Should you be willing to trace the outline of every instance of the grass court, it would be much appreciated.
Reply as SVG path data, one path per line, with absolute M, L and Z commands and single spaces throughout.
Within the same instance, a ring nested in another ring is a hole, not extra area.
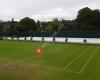
M 36 56 L 35 53 L 36 48 L 46 43 L 37 42 L 19 41 L 5 41 L 1 40 L 0 43 L 0 80 L 100 80 L 100 45 L 90 45 L 72 44 L 52 43 L 48 43 L 44 48 L 44 54 L 41 56 Z

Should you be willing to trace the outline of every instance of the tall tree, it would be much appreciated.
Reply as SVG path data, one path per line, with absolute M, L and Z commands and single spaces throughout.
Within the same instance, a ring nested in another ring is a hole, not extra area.
M 80 10 L 79 10 L 76 21 L 77 24 L 80 28 L 80 30 L 85 31 L 96 30 L 100 30 L 100 26 L 99 28 L 100 24 L 100 11 L 98 10 L 91 10 L 90 8 L 86 7 L 84 8 Z
M 94 27 L 94 29 L 99 30 L 100 30 L 100 10 L 93 10 L 92 13 L 92 20 L 91 18 L 92 22 L 91 22 Z
M 4 27 L 3 22 L 0 21 L 0 36 L 4 35 L 3 34 L 3 25 Z
M 79 28 L 76 24 L 76 21 L 74 20 L 63 20 L 61 21 L 64 26 L 65 27 L 61 30 L 64 31 L 68 31 L 75 30 L 73 31 L 78 30 L 79 30 Z
M 14 21 L 13 17 L 11 22 L 10 20 L 8 23 L 9 27 L 9 35 L 14 35 L 17 31 L 16 26 L 18 22 L 16 21 Z
M 36 24 L 34 20 L 28 17 L 26 17 L 21 20 L 20 21 L 17 25 L 17 27 L 18 31 L 23 32 L 32 32 L 37 30 Z
M 51 31 L 56 31 L 62 24 L 60 21 L 59 22 L 57 18 L 56 17 L 53 21 L 48 24 L 48 30 Z
M 39 32 L 41 29 L 41 23 L 38 19 L 36 26 Z
M 77 21 L 77 23 L 80 28 L 80 30 L 86 31 L 84 30 L 90 30 L 91 26 L 90 21 L 91 16 L 92 18 L 91 12 L 92 14 L 92 10 L 87 7 L 86 8 L 82 8 L 84 9 L 79 10 L 76 21 Z

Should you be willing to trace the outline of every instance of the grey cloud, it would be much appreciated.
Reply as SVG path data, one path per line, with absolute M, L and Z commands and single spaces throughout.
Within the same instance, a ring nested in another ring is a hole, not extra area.
M 98 8 L 99 10 L 100 6 L 99 5 L 100 1 L 98 0 L 93 1 L 95 0 L 52 0 L 54 1 L 50 0 L 0 0 L 0 11 L 1 9 L 0 15 L 0 19 L 7 20 L 11 19 L 12 17 L 18 20 L 26 16 L 28 16 L 34 18 L 36 21 L 37 19 L 44 20 L 49 20 L 55 17 L 69 19 L 74 19 L 76 17 L 77 13 L 78 10 L 84 7 L 89 7 L 93 9 Z

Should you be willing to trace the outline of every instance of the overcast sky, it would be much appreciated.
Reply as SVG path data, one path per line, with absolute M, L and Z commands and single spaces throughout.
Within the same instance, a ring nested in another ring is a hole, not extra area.
M 38 19 L 43 21 L 48 20 L 50 20 L 54 18 L 58 18 L 62 19 L 60 18 L 69 19 L 67 20 L 76 18 L 77 12 L 80 9 L 84 7 L 88 7 L 92 9 L 100 9 L 100 0 L 0 0 L 0 19 L 3 20 L 11 20 L 11 18 L 14 18 L 15 20 L 19 20 L 25 17 L 30 17 L 36 20 L 38 20 Z

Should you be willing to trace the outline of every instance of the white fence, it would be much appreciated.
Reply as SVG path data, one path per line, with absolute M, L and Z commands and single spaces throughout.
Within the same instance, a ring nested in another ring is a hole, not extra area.
M 63 42 L 64 43 L 66 39 L 67 38 L 62 37 L 60 38 L 56 37 L 55 40 L 55 42 Z
M 53 42 L 53 37 L 44 37 L 44 41 L 49 42 Z
M 21 41 L 25 40 L 25 37 L 21 37 L 19 38 L 17 39 L 19 40 L 23 40 Z
M 84 39 L 86 39 L 87 42 L 85 43 L 90 44 L 100 44 L 100 38 L 67 38 L 67 42 L 65 37 L 59 37 L 61 38 L 57 37 L 53 38 L 54 37 L 25 37 L 27 38 L 23 37 L 18 37 L 20 38 L 13 37 L 15 38 L 7 37 L 5 38 L 4 36 L 3 39 L 12 40 L 19 40 L 24 41 L 22 40 L 31 41 L 40 41 L 53 42 L 57 42 L 66 43 L 64 42 L 71 43 L 76 43 L 83 44 L 84 43 Z
M 71 43 L 84 43 L 84 39 L 86 38 L 68 38 L 68 42 Z
M 42 41 L 42 37 L 32 37 L 32 41 Z

